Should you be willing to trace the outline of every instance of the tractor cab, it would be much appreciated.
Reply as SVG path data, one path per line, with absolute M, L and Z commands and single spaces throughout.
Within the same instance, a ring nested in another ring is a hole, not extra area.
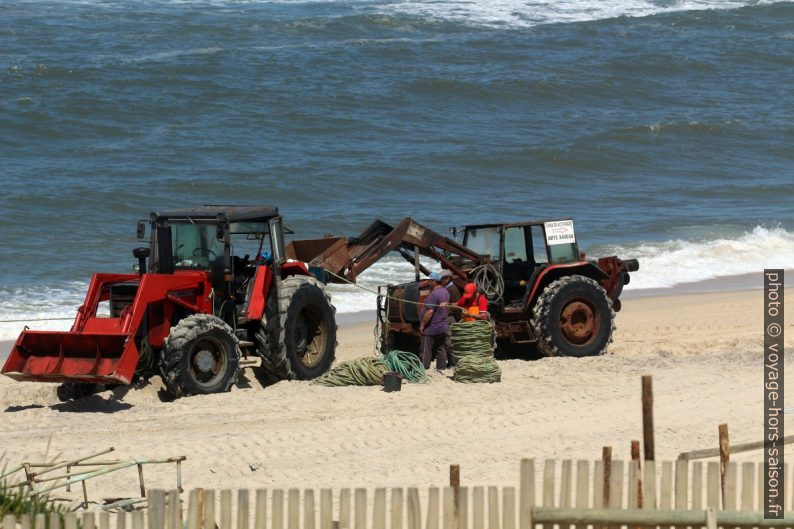
M 480 255 L 487 256 L 500 273 L 504 281 L 504 291 L 502 297 L 505 307 L 520 307 L 525 304 L 529 286 L 533 284 L 536 277 L 548 266 L 581 262 L 579 250 L 576 242 L 572 219 L 558 220 L 531 221 L 519 223 L 470 225 L 463 228 L 462 244 Z
M 139 260 L 136 270 L 156 274 L 178 274 L 190 271 L 204 271 L 208 275 L 214 314 L 234 327 L 239 315 L 246 313 L 251 297 L 251 288 L 259 267 L 282 263 L 284 254 L 284 229 L 276 207 L 213 206 L 204 207 L 151 214 L 148 221 L 151 227 L 149 248 L 137 248 L 133 253 Z M 138 238 L 145 238 L 146 221 L 140 220 L 138 226 Z M 150 258 L 147 266 L 145 262 L 146 256 Z

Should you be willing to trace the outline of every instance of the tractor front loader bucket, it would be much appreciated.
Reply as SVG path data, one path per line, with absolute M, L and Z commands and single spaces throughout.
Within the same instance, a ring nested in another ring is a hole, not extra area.
M 130 348 L 126 347 L 128 336 L 124 334 L 111 334 L 35 331 L 23 331 L 15 344 L 3 369 L 4 374 L 18 381 L 73 382 L 112 384 L 130 384 L 138 359 L 138 352 L 134 345 Z
M 120 311 L 119 317 L 97 317 L 97 308 L 100 302 L 109 301 L 111 289 L 126 288 L 136 292 L 139 279 L 138 275 L 122 274 L 93 274 L 84 303 L 78 311 L 72 328 L 69 332 L 53 331 L 34 331 L 26 329 L 20 334 L 3 368 L 1 373 L 19 381 L 62 382 L 114 384 L 130 384 L 140 357 L 133 337 L 138 324 L 131 321 L 132 311 L 128 309 Z
M 138 339 L 147 338 L 151 346 L 161 347 L 170 329 L 171 317 L 176 306 L 193 313 L 212 311 L 207 305 L 211 286 L 204 271 L 184 271 L 177 274 L 93 274 L 84 303 L 78 311 L 72 328 L 69 332 L 24 330 L 20 335 L 0 373 L 20 381 L 120 384 L 131 384 L 139 360 Z M 98 306 L 107 301 L 110 314 L 99 316 L 97 312 Z M 148 334 L 142 332 L 144 319 L 148 315 Z

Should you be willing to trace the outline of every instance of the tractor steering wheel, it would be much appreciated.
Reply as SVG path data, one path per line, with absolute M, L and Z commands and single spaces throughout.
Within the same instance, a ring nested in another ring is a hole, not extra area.
M 195 258 L 195 256 L 199 256 L 202 252 L 202 248 L 198 247 L 193 250 L 192 254 Z M 208 255 L 212 257 L 215 260 L 217 260 L 217 256 L 211 249 L 207 249 L 207 251 Z

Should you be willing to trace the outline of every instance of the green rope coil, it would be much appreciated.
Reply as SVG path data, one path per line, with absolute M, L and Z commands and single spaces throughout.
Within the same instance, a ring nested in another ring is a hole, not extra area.
M 390 368 L 379 358 L 369 357 L 365 357 L 343 362 L 311 382 L 323 386 L 333 387 L 344 386 L 370 386 L 379 385 L 383 376 Z
M 386 363 L 390 370 L 399 373 L 407 382 L 422 383 L 427 382 L 427 378 L 425 370 L 418 356 L 412 353 L 398 350 L 393 350 L 380 358 Z
M 469 322 L 458 322 L 452 325 L 451 334 L 453 355 L 456 361 L 456 369 L 453 378 L 456 382 L 471 383 L 492 383 L 501 381 L 501 370 L 494 360 L 492 344 L 493 326 L 491 322 L 484 320 Z

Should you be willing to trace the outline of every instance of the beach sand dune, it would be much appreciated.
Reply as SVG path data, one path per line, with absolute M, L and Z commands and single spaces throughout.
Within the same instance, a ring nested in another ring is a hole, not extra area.
M 0 381 L 0 441 L 7 463 L 88 453 L 113 445 L 119 458 L 186 455 L 184 487 L 232 488 L 445 485 L 449 463 L 459 463 L 466 484 L 515 484 L 519 458 L 598 458 L 603 445 L 612 445 L 615 457 L 628 458 L 631 439 L 641 439 L 640 376 L 654 375 L 657 459 L 674 459 L 681 450 L 716 446 L 717 424 L 727 421 L 733 443 L 762 438 L 762 294 L 760 290 L 626 299 L 617 320 L 618 330 L 608 356 L 581 359 L 549 358 L 533 361 L 514 359 L 501 361 L 502 383 L 490 385 L 463 385 L 436 373 L 427 385 L 406 385 L 400 393 L 384 393 L 377 388 L 324 388 L 301 382 L 282 382 L 263 389 L 251 368 L 245 370 L 242 387 L 228 393 L 161 402 L 157 378 L 143 388 L 120 388 L 71 403 L 58 403 L 53 385 Z M 340 328 L 339 361 L 372 354 L 374 341 L 372 325 L 360 324 Z M 92 497 L 131 496 L 136 492 L 137 476 L 133 468 L 112 477 L 104 477 L 88 485 Z M 146 468 L 146 482 L 149 487 L 173 487 L 174 468 Z M 790 351 L 794 335 L 789 322 L 787 346 Z M 760 460 L 760 452 L 735 458 Z

